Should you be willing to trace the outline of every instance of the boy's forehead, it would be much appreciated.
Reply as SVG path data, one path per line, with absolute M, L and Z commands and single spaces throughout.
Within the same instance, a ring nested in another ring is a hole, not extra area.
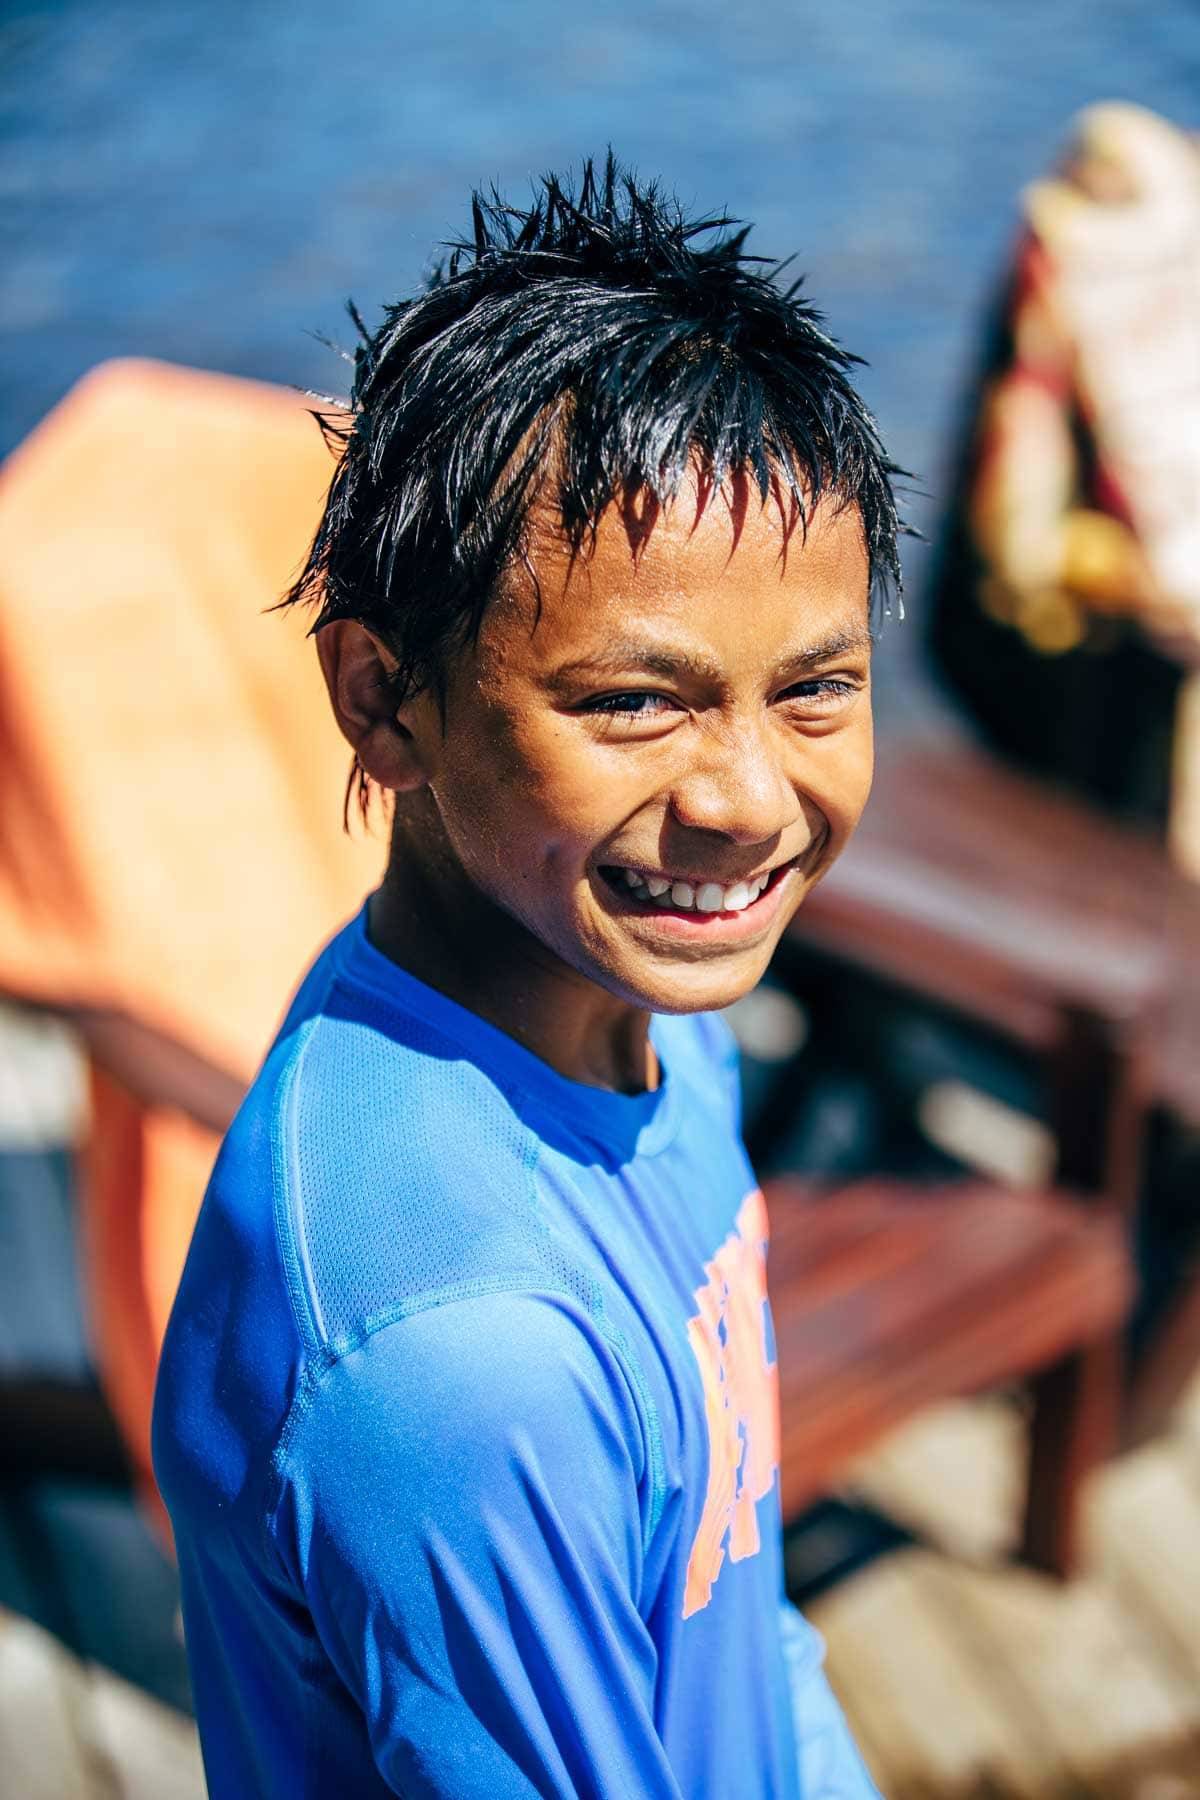
M 764 502 L 750 480 L 705 493 L 693 477 L 673 501 L 661 507 L 646 493 L 610 503 L 582 545 L 574 549 L 554 509 L 542 503 L 531 516 L 525 555 L 515 563 L 495 624 L 522 621 L 544 654 L 554 654 L 562 641 L 595 640 L 632 621 L 652 630 L 655 623 L 697 624 L 716 600 L 721 619 L 744 613 L 745 624 L 791 615 L 826 622 L 836 612 L 840 623 L 868 628 L 870 575 L 862 518 L 858 507 L 826 494 L 802 517 L 791 497 L 772 488 Z
M 749 531 L 752 538 L 782 553 L 793 537 L 803 533 L 804 514 L 797 500 L 776 481 L 772 481 L 764 498 L 749 471 L 732 471 L 721 484 L 712 484 L 695 466 L 688 471 L 674 496 L 662 502 L 645 486 L 615 496 L 599 515 L 594 532 L 585 533 L 580 553 L 572 557 L 572 547 L 552 497 L 544 493 L 530 510 L 529 543 L 535 556 L 555 562 L 568 559 L 575 566 L 613 557 L 636 564 L 689 550 L 693 553 L 716 549 L 728 557 Z

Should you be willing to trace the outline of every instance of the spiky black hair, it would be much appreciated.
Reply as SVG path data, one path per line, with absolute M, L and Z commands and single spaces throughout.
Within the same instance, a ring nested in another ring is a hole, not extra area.
M 676 201 L 622 169 L 610 152 L 600 176 L 588 160 L 576 190 L 569 179 L 545 175 L 524 211 L 507 203 L 495 189 L 472 197 L 473 236 L 454 243 L 422 294 L 389 307 L 375 333 L 349 308 L 360 336 L 348 420 L 318 415 L 341 457 L 306 565 L 281 605 L 312 599 L 320 608 L 313 630 L 336 618 L 355 618 L 378 634 L 398 658 L 397 699 L 437 681 L 448 656 L 476 632 L 496 584 L 517 550 L 533 498 L 548 480 L 566 534 L 577 549 L 613 499 L 646 492 L 663 504 L 675 495 L 691 462 L 698 460 L 714 489 L 733 471 L 751 473 L 765 502 L 774 477 L 790 492 L 803 519 L 824 492 L 861 511 L 874 592 L 899 591 L 898 520 L 891 479 L 902 472 L 885 455 L 873 419 L 847 378 L 857 359 L 830 338 L 796 281 L 784 292 L 776 280 L 782 268 L 745 252 L 748 227 L 724 215 L 688 220 Z

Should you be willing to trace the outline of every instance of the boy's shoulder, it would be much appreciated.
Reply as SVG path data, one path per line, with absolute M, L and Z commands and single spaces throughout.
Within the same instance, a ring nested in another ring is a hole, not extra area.
M 505 1275 L 514 1283 L 540 1273 L 533 1232 L 532 1186 L 539 1142 L 498 1076 L 440 1018 L 431 993 L 396 969 L 384 983 L 363 956 L 365 936 L 361 915 L 333 940 L 310 971 L 223 1147 L 206 1205 L 237 1212 L 260 1211 L 268 1194 L 279 1255 L 286 1266 L 299 1326 L 311 1349 L 325 1355 L 406 1308 L 469 1293 L 475 1280 Z
M 576 1105 L 587 1093 L 551 1074 L 503 1034 L 394 966 L 369 944 L 362 912 L 325 947 L 306 977 L 220 1152 L 198 1229 L 235 1247 L 257 1246 L 259 1264 L 278 1266 L 305 1350 L 323 1357 L 405 1310 L 471 1294 L 482 1287 L 572 1285 L 538 1199 L 537 1175 L 548 1141 L 589 1122 L 586 1107 L 573 1121 L 554 1111 L 555 1087 L 572 1087 Z M 736 1049 L 724 1021 L 708 1016 L 656 1020 L 656 1037 L 670 1064 L 677 1110 L 702 1111 L 712 1129 L 714 1087 L 730 1102 L 729 1129 L 736 1131 Z M 643 1145 L 662 1133 L 661 1116 L 638 1140 Z
M 220 1149 L 201 1209 L 164 1342 L 156 1401 L 154 1456 L 160 1482 L 182 1502 L 183 1491 L 241 1492 L 249 1469 L 271 1445 L 301 1386 L 382 1327 L 418 1310 L 487 1291 L 546 1286 L 545 1255 L 530 1198 L 537 1146 L 503 1091 L 436 1022 L 401 1003 L 402 973 L 386 984 L 358 979 L 356 948 L 366 941 L 361 914 L 331 941 L 313 963 Z M 177 1427 L 190 1418 L 189 1445 Z

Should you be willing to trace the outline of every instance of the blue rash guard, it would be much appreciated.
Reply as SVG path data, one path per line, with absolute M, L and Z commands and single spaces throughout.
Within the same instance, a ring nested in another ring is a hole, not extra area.
M 733 1040 L 714 1017 L 655 1019 L 651 1031 L 663 1072 L 658 1090 L 631 1098 L 568 1081 L 496 1029 L 396 967 L 369 943 L 364 910 L 316 960 L 223 1146 L 204 1202 L 165 1342 L 154 1417 L 154 1464 L 175 1530 L 188 1650 L 207 1777 L 215 1800 L 400 1795 L 499 1800 L 531 1796 L 727 1800 L 862 1800 L 875 1794 L 821 1671 L 821 1639 L 783 1600 L 775 1362 L 764 1282 L 765 1216 L 739 1136 Z

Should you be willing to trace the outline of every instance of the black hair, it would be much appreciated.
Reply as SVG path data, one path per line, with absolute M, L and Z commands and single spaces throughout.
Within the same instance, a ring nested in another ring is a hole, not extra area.
M 901 588 L 893 477 L 903 473 L 884 454 L 874 420 L 849 382 L 853 357 L 824 332 L 820 313 L 777 279 L 783 267 L 745 252 L 749 227 L 723 215 L 688 220 L 677 201 L 622 169 L 610 152 L 601 174 L 587 161 L 578 186 L 551 173 L 538 183 L 526 210 L 508 204 L 495 189 L 472 196 L 473 235 L 452 245 L 421 295 L 389 306 L 374 333 L 349 306 L 359 336 L 349 414 L 316 415 L 340 456 L 323 517 L 302 572 L 280 604 L 312 600 L 320 605 L 314 628 L 350 617 L 377 633 L 397 657 L 396 700 L 437 682 L 448 657 L 475 634 L 499 579 L 517 552 L 533 500 L 548 480 L 565 534 L 578 549 L 611 500 L 646 493 L 665 504 L 697 460 L 714 491 L 731 472 L 751 473 L 765 503 L 773 478 L 789 492 L 801 522 L 826 491 L 860 509 L 874 594 Z

